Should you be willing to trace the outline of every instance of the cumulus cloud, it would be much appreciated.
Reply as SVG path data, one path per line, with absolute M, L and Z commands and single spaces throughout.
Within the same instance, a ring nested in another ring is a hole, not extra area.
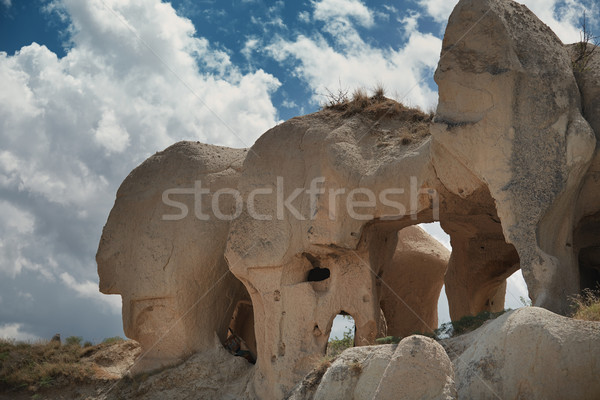
M 33 43 L 12 55 L 0 51 L 0 144 L 0 290 L 4 294 L 0 320 L 20 323 L 26 319 L 42 318 L 43 302 L 53 298 L 81 325 L 93 326 L 98 317 L 84 312 L 85 307 L 113 315 L 120 306 L 120 299 L 99 294 L 94 256 L 103 224 L 111 207 L 118 185 L 135 166 L 150 155 L 179 140 L 194 140 L 235 147 L 250 147 L 258 136 L 279 121 L 270 96 L 281 85 L 276 78 L 261 70 L 243 72 L 233 64 L 223 50 L 215 49 L 207 39 L 197 37 L 191 21 L 177 15 L 170 4 L 154 0 L 56 0 L 46 8 L 69 19 L 69 48 L 62 59 L 44 46 Z M 9 296 L 11 279 L 18 280 L 26 276 L 28 285 L 39 285 L 39 291 L 27 290 L 33 297 L 33 305 L 17 313 L 13 305 L 20 295 L 16 292 Z
M 1 0 L 0 3 L 7 8 L 11 7 L 12 3 L 11 0 Z
M 319 32 L 310 36 L 300 35 L 292 40 L 279 37 L 265 48 L 267 53 L 281 63 L 289 62 L 290 67 L 295 75 L 306 82 L 314 94 L 313 101 L 320 102 L 327 89 L 334 91 L 342 84 L 343 88 L 353 89 L 359 87 L 371 88 L 382 82 L 388 91 L 388 95 L 394 94 L 403 102 L 428 109 L 433 107 L 437 101 L 437 93 L 429 87 L 425 81 L 432 76 L 438 61 L 442 40 L 432 35 L 419 32 L 416 23 L 408 26 L 406 39 L 402 45 L 397 48 L 382 48 L 371 45 L 362 39 L 355 26 L 346 17 L 348 8 L 339 8 L 334 13 L 332 0 L 323 0 L 314 4 L 314 19 L 341 18 L 338 25 L 329 23 L 322 28 L 331 35 L 331 41 Z M 361 2 L 351 1 L 354 6 L 350 15 L 363 15 L 364 20 L 370 12 Z

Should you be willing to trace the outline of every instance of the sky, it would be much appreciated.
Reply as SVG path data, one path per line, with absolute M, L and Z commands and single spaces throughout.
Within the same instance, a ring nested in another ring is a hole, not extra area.
M 439 56 L 443 32 L 454 3 L 448 0 L 372 1 L 350 0 L 272 1 L 250 0 L 177 0 L 170 3 L 153 0 L 0 0 L 0 336 L 24 340 L 49 339 L 56 333 L 98 341 L 110 336 L 122 336 L 120 296 L 99 294 L 95 255 L 102 229 L 113 203 L 117 188 L 131 170 L 149 156 L 182 139 L 234 147 L 249 147 L 265 130 L 292 117 L 317 111 L 327 90 L 384 87 L 390 97 L 427 111 L 436 109 L 437 88 L 432 78 Z M 524 2 L 567 43 L 579 40 L 580 17 L 586 7 L 592 24 L 599 19 L 596 0 L 529 0 Z M 518 295 L 526 294 L 522 280 L 512 277 L 508 292 Z

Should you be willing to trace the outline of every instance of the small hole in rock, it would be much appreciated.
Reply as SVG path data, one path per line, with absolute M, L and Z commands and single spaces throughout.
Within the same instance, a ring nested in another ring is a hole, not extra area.
M 323 268 L 315 267 L 309 271 L 307 279 L 308 282 L 316 282 L 323 281 L 329 278 L 330 276 L 330 270 L 327 268 Z

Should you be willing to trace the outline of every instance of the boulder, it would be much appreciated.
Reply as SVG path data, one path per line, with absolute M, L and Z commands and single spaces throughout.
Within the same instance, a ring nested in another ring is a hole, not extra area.
M 462 344 L 451 346 L 460 350 L 449 349 L 448 353 L 453 359 L 457 390 L 459 398 L 472 399 L 542 399 L 546 400 L 561 399 L 600 399 L 600 380 L 598 380 L 600 353 L 600 322 L 580 321 L 557 315 L 547 310 L 535 307 L 524 307 L 517 310 L 509 312 L 487 323 L 475 331 L 462 337 L 457 338 Z
M 452 364 L 442 346 L 431 339 L 423 336 L 414 335 L 404 339 L 396 345 L 369 346 L 345 350 L 324 373 L 317 386 L 310 378 L 300 383 L 292 392 L 288 398 L 292 400 L 335 400 L 408 399 L 434 399 L 445 400 L 456 399 L 456 390 L 454 386 L 454 374 Z
M 142 345 L 142 354 L 132 369 L 134 373 L 146 371 L 173 364 L 201 349 L 212 348 L 215 333 L 224 341 L 236 303 L 247 296 L 244 287 L 229 271 L 223 255 L 230 221 L 214 217 L 212 202 L 215 191 L 237 187 L 240 167 L 248 151 L 188 142 L 179 142 L 149 158 L 131 172 L 119 188 L 115 202 L 103 231 L 96 257 L 101 291 L 106 294 L 120 294 L 122 298 L 124 331 L 127 337 L 137 340 Z M 219 205 L 223 213 L 228 213 L 234 204 L 231 196 L 221 196 Z M 210 190 L 211 194 L 203 194 L 201 190 Z

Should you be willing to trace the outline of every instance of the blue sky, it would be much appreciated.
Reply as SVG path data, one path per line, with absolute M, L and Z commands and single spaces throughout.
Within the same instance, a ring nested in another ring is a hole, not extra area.
M 0 335 L 24 339 L 49 338 L 58 331 L 64 336 L 77 335 L 95 341 L 122 334 L 119 297 L 98 294 L 95 255 L 102 227 L 113 204 L 117 188 L 129 171 L 150 155 L 179 140 L 194 140 L 235 147 L 249 147 L 266 130 L 289 117 L 317 111 L 326 89 L 370 87 L 383 83 L 389 96 L 426 110 L 434 110 L 438 91 L 432 78 L 438 60 L 444 26 L 454 3 L 448 0 L 374 1 L 347 0 L 277 1 L 243 0 L 179 0 L 168 4 L 155 0 L 0 0 L 0 225 Z M 566 42 L 577 41 L 579 20 L 586 5 L 592 21 L 598 20 L 596 0 L 529 0 L 524 2 Z M 508 288 L 514 295 L 523 293 L 522 281 L 516 281 Z

